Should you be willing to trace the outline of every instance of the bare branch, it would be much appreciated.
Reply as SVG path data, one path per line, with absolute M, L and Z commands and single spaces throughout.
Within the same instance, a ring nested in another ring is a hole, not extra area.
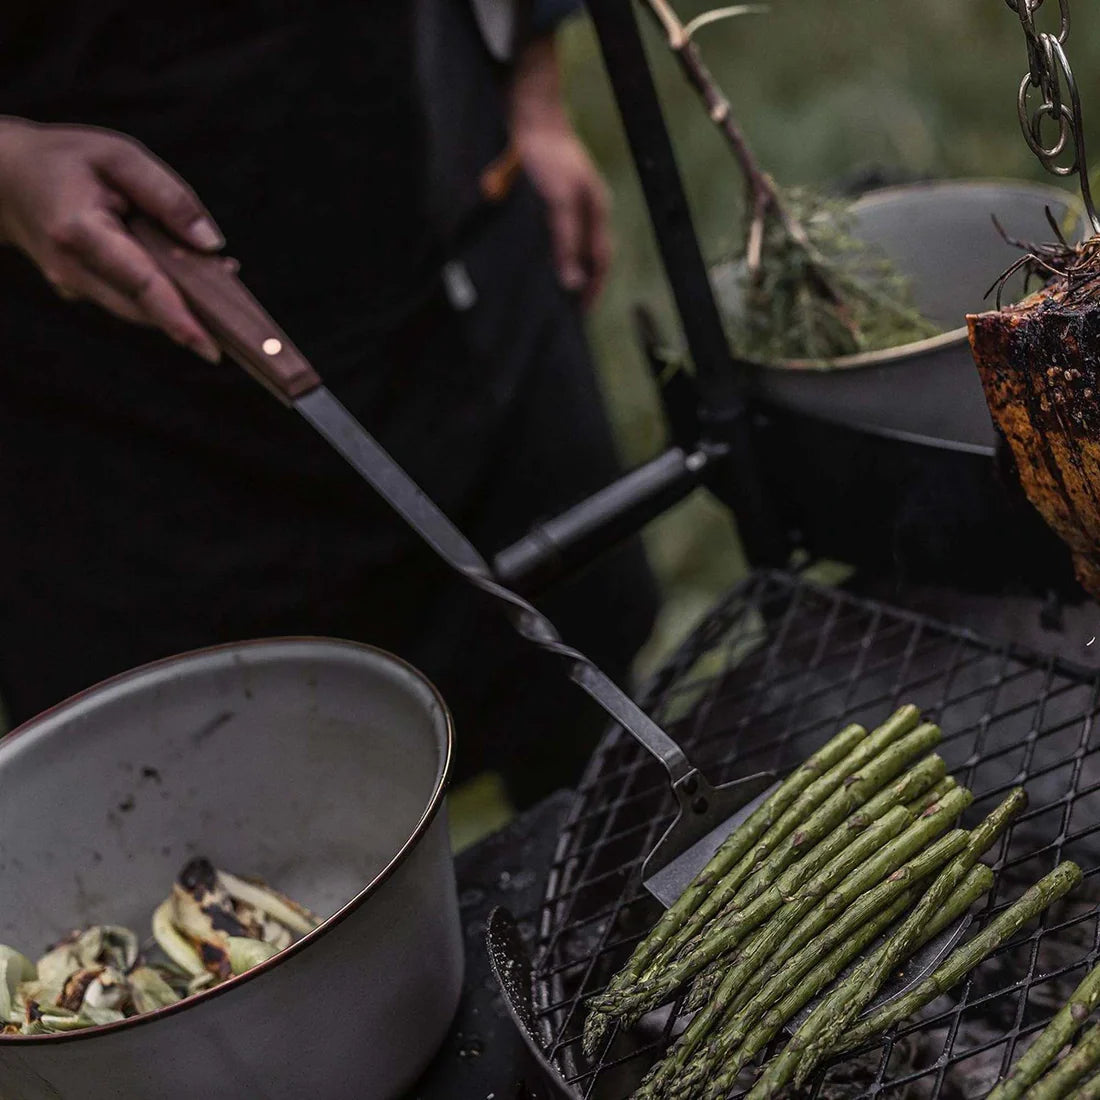
M 767 4 L 740 4 L 712 10 L 703 13 L 687 23 L 683 28 L 686 38 L 690 40 L 696 32 L 704 27 L 726 19 L 749 14 L 766 14 L 770 10 Z

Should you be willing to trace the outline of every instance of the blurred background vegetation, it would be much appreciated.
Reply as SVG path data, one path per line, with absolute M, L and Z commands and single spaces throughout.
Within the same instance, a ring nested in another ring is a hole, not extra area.
M 1028 151 L 1018 129 L 1015 96 L 1027 59 L 1019 20 L 1002 0 L 817 0 L 774 0 L 767 14 L 737 17 L 702 29 L 697 40 L 708 64 L 725 90 L 762 163 L 782 183 L 831 187 L 867 173 L 921 177 L 1012 177 L 1051 181 Z M 655 310 L 668 337 L 679 337 L 644 205 L 591 25 L 584 16 L 566 25 L 561 41 L 567 88 L 576 124 L 613 189 L 617 258 L 608 290 L 591 318 L 590 331 L 625 460 L 632 464 L 656 455 L 665 437 L 654 389 L 632 332 L 631 306 L 643 300 Z M 645 672 L 680 639 L 720 591 L 743 575 L 745 565 L 732 524 L 721 509 L 700 493 L 650 526 L 646 543 L 668 596 L 659 629 L 641 662 Z M 742 187 L 729 151 L 712 126 L 642 7 L 636 5 L 707 260 L 717 260 L 740 248 Z M 1093 3 L 1077 0 L 1068 51 L 1082 89 L 1086 122 L 1100 117 L 1100 14 Z M 691 0 L 673 0 L 684 21 L 715 5 Z M 1049 3 L 1041 16 L 1054 18 L 1057 5 Z
M 1019 18 L 1000 0 L 774 0 L 767 14 L 734 18 L 702 29 L 697 41 L 762 163 L 782 184 L 832 189 L 878 173 L 889 178 L 1011 177 L 1053 182 L 1028 151 L 1019 130 L 1015 95 L 1027 61 Z M 617 257 L 608 289 L 590 319 L 590 332 L 624 458 L 631 466 L 657 454 L 666 439 L 658 400 L 634 336 L 630 310 L 637 301 L 652 307 L 667 337 L 679 344 L 679 335 L 645 208 L 591 24 L 580 16 L 565 27 L 560 38 L 566 85 L 576 125 L 613 189 Z M 663 583 L 666 602 L 654 637 L 639 661 L 641 674 L 649 673 L 725 589 L 745 574 L 746 564 L 729 515 L 701 491 L 647 528 L 647 549 Z M 741 248 L 742 185 L 728 149 L 704 113 L 639 2 L 636 6 L 706 258 L 716 262 Z M 1067 49 L 1081 87 L 1086 120 L 1100 124 L 1100 11 L 1088 0 L 1070 0 L 1077 17 Z M 452 796 L 451 817 L 458 848 L 507 821 L 511 813 L 496 776 L 486 774 Z M 722 1 L 671 0 L 684 22 Z M 1041 13 L 1044 22 L 1057 15 L 1054 0 Z M 821 580 L 839 579 L 842 573 L 825 568 Z M 1093 128 L 1093 150 L 1100 150 L 1100 129 Z

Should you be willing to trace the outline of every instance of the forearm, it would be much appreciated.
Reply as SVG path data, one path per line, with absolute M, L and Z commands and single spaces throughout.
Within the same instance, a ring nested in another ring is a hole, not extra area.
M 516 58 L 509 89 L 509 121 L 513 137 L 548 128 L 561 129 L 571 127 L 565 105 L 555 35 L 551 32 L 532 39 L 521 49 Z

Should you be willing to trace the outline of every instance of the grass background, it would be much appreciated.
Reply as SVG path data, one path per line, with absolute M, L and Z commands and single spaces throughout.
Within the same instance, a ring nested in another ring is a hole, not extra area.
M 703 29 L 697 41 L 763 164 L 783 183 L 826 186 L 867 171 L 946 178 L 1002 176 L 1052 182 L 1022 141 L 1016 113 L 1016 91 L 1028 62 L 1019 18 L 1000 0 L 775 0 L 768 14 L 740 17 Z M 655 455 L 665 442 L 664 424 L 653 385 L 634 339 L 630 318 L 632 304 L 643 300 L 655 310 L 668 337 L 680 338 L 644 205 L 591 24 L 581 16 L 564 27 L 560 40 L 567 92 L 576 125 L 612 188 L 617 257 L 608 289 L 590 319 L 590 333 L 624 459 L 632 465 Z M 701 492 L 649 525 L 646 546 L 664 587 L 665 603 L 655 636 L 640 658 L 641 672 L 650 671 L 689 630 L 720 592 L 744 575 L 746 565 L 731 517 Z M 649 53 L 706 258 L 717 261 L 740 246 L 742 189 L 731 157 L 638 2 Z M 1092 114 L 1100 128 L 1100 10 L 1086 0 L 1071 0 L 1076 18 L 1067 49 L 1081 88 L 1087 125 Z M 450 800 L 457 847 L 506 822 L 509 812 L 495 777 L 485 775 Z M 672 0 L 684 21 L 711 6 L 694 0 Z M 1050 0 L 1041 14 L 1045 26 L 1057 15 L 1057 4 Z

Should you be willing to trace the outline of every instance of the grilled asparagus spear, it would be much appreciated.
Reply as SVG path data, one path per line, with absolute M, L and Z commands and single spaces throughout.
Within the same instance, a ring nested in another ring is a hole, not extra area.
M 635 949 L 626 965 L 609 986 L 608 992 L 620 992 L 631 986 L 672 939 L 676 937 L 701 908 L 709 907 L 709 917 L 705 912 L 692 924 L 693 931 L 707 922 L 721 907 L 718 901 L 707 906 L 716 890 L 725 889 L 731 898 L 752 869 L 756 856 L 749 850 L 760 841 L 758 850 L 768 851 L 788 834 L 797 822 L 786 811 L 815 781 L 830 774 L 868 734 L 861 725 L 848 725 L 784 781 L 777 790 L 730 835 L 684 893 L 662 916 L 657 924 Z M 611 1016 L 592 1010 L 585 1023 L 584 1048 L 590 1056 L 612 1021 Z
M 1018 787 L 972 833 L 966 849 L 943 870 L 907 919 L 886 943 L 863 963 L 815 1009 L 772 1063 L 750 1094 L 752 1100 L 789 1095 L 791 1084 L 800 1085 L 827 1054 L 854 1018 L 872 998 L 892 971 L 910 955 L 924 928 L 957 888 L 968 872 L 1026 804 L 1026 794 Z
M 728 1063 L 724 1063 L 721 1074 L 710 1084 L 705 1100 L 713 1100 L 726 1094 L 720 1090 L 731 1084 L 740 1070 L 767 1045 L 783 1025 L 815 995 L 838 975 L 880 931 L 891 923 L 880 916 L 856 934 L 853 940 L 836 948 L 785 996 L 748 1034 Z M 982 864 L 972 869 L 954 894 L 923 930 L 917 946 L 921 946 L 959 918 L 980 897 L 990 889 L 993 881 L 992 872 Z M 907 906 L 914 899 L 911 893 L 904 901 Z M 896 902 L 887 912 L 894 913 L 898 907 Z M 869 936 L 868 929 L 875 933 Z
M 1010 1070 L 1006 1078 L 997 1085 L 989 1095 L 988 1100 L 1011 1100 L 1024 1096 L 1030 1086 L 1036 1082 L 1054 1061 L 1060 1051 L 1071 1039 L 1074 1033 L 1092 1013 L 1100 1001 L 1100 965 L 1087 974 L 1067 1001 L 1028 1050 Z

